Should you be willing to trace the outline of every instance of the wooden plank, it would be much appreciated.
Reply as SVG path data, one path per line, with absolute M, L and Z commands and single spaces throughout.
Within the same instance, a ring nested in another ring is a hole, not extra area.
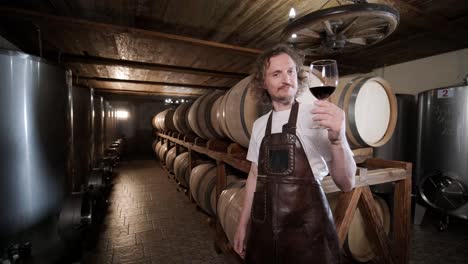
M 336 207 L 333 214 L 337 232 L 340 243 L 340 246 L 342 246 L 346 238 L 352 220 L 354 216 L 355 211 L 362 192 L 362 188 L 356 188 L 350 192 L 342 193 L 339 195 Z
M 395 182 L 394 199 L 393 223 L 394 241 L 393 247 L 395 255 L 396 263 L 400 263 L 405 264 L 409 263 L 409 257 L 410 239 L 411 230 L 410 226 L 411 222 L 411 190 L 412 168 L 412 164 L 407 162 L 406 173 L 407 171 L 407 176 L 405 180 Z
M 244 147 L 237 143 L 233 143 L 229 145 L 228 149 L 228 153 L 233 157 L 241 159 L 245 159 L 247 154 L 247 150 Z
M 218 199 L 220 196 L 222 191 L 226 188 L 227 180 L 226 170 L 225 163 L 221 161 L 217 160 L 216 162 L 217 166 L 217 173 L 216 194 L 216 210 L 218 207 Z M 222 236 L 224 236 L 224 231 L 218 217 L 215 217 L 216 229 L 216 241 L 218 241 L 222 240 Z
M 406 179 L 406 172 L 404 169 L 396 168 L 387 168 L 383 169 L 368 170 L 366 175 L 356 175 L 356 181 L 355 188 L 359 187 L 364 186 L 379 184 L 388 182 L 392 182 L 404 179 Z M 326 193 L 331 193 L 341 191 L 335 184 L 330 176 L 325 176 L 322 182 L 322 187 Z
M 183 140 L 186 142 L 188 142 L 193 143 L 196 137 L 196 136 L 192 134 L 188 134 L 186 135 L 185 135 Z
M 360 188 L 362 189 L 361 201 L 358 205 L 364 221 L 366 224 L 366 229 L 371 239 L 375 244 L 378 250 L 377 255 L 381 257 L 381 263 L 391 264 L 396 263 L 392 254 L 390 246 L 390 242 L 386 233 L 383 227 L 382 222 L 378 215 L 377 210 L 374 199 L 369 187 L 365 186 Z
M 200 137 L 196 137 L 198 138 L 195 138 L 194 144 L 200 146 L 206 147 L 207 141 L 207 140 Z
M 251 56 L 256 56 L 262 52 L 262 50 L 255 49 L 209 41 L 182 36 L 141 29 L 97 22 L 81 19 L 59 16 L 57 16 L 19 9 L 2 7 L 0 11 L 1 16 L 17 18 L 23 19 L 27 18 L 36 22 L 52 23 L 60 25 L 63 24 L 74 25 L 84 29 L 82 30 L 90 29 L 94 30 L 98 29 L 104 32 L 111 30 L 118 32 L 121 34 L 133 34 L 147 37 L 156 38 L 178 42 L 182 42 L 195 45 L 225 50 L 227 52 L 233 52 Z
M 173 141 L 178 144 L 184 145 L 186 147 L 190 149 L 208 156 L 213 159 L 222 161 L 246 173 L 248 173 L 250 169 L 250 162 L 246 160 L 244 160 L 238 159 L 228 155 L 225 153 L 209 150 L 206 147 L 198 146 L 195 144 L 185 142 L 175 139 L 163 134 L 159 133 L 157 134 L 161 136 L 161 137 L 172 140 Z M 197 139 L 195 141 L 199 139 L 197 137 Z
M 109 58 L 94 56 L 85 56 L 73 54 L 62 54 L 61 59 L 62 62 L 72 64 L 78 63 L 79 64 L 104 65 L 107 66 L 116 66 L 132 68 L 137 69 L 141 69 L 153 71 L 160 71 L 173 72 L 185 74 L 190 74 L 208 76 L 226 78 L 231 78 L 240 79 L 244 78 L 248 75 L 244 73 L 230 72 L 199 68 L 180 66 L 165 64 L 126 60 Z
M 210 151 L 205 148 L 198 146 L 192 145 L 192 149 L 198 152 L 206 155 L 216 160 L 220 160 L 227 163 L 235 168 L 240 170 L 246 173 L 248 173 L 250 169 L 250 162 L 246 160 L 242 160 L 235 158 L 229 156 L 224 153 L 217 152 L 213 151 Z
M 407 169 L 407 166 L 408 162 L 398 161 L 388 160 L 377 158 L 371 158 L 373 159 L 369 159 L 365 162 L 365 166 L 370 169 L 375 168 L 400 168 Z
M 189 151 L 189 169 L 191 172 L 194 166 L 195 161 L 194 159 L 192 150 L 189 147 L 188 153 Z M 189 185 L 188 194 L 189 200 L 193 203 L 195 203 L 195 201 L 192 195 L 190 190 L 190 186 Z
M 217 208 L 218 198 L 221 194 L 221 193 L 226 187 L 227 182 L 227 178 L 225 164 L 224 162 L 218 160 L 216 161 L 217 167 L 217 178 L 216 193 L 217 197 L 216 202 L 216 206 Z
M 133 95 L 137 95 L 142 96 L 140 95 L 149 96 L 162 96 L 166 97 L 171 96 L 199 96 L 199 94 L 197 93 L 186 93 L 176 92 L 172 93 L 168 92 L 146 91 L 135 90 L 119 89 L 110 88 L 104 87 L 99 87 L 93 86 L 93 89 L 94 87 L 96 93 L 101 94 L 114 94 Z
M 158 85 L 164 86 L 181 87 L 193 88 L 204 89 L 217 89 L 226 90 L 232 88 L 228 86 L 216 86 L 200 85 L 196 84 L 174 83 L 166 82 L 148 81 L 138 80 L 120 79 L 110 78 L 96 77 L 82 76 L 78 76 L 77 79 L 82 80 L 87 80 L 102 81 L 106 82 L 127 83 L 139 84 Z
M 226 152 L 228 148 L 229 144 L 227 142 L 216 139 L 210 139 L 209 141 L 208 139 L 207 145 L 206 143 L 207 149 L 215 151 L 224 152 Z

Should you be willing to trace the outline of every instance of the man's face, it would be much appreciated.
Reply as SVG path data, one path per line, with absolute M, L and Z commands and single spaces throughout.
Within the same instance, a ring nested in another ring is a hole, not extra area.
M 281 54 L 270 58 L 270 64 L 265 73 L 265 88 L 269 94 L 272 101 L 277 102 L 283 104 L 289 104 L 294 98 L 297 92 L 298 87 L 297 78 L 296 66 L 294 62 L 290 56 L 286 54 Z

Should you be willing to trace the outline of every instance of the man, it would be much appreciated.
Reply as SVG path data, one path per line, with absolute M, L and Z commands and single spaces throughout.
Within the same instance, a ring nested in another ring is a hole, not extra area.
M 297 74 L 302 63 L 296 54 L 286 45 L 278 45 L 260 55 L 257 62 L 254 80 L 259 88 L 267 94 L 272 103 L 273 111 L 257 119 L 254 124 L 247 157 L 252 163 L 247 181 L 245 198 L 234 241 L 234 250 L 248 263 L 339 263 L 340 258 L 338 241 L 335 228 L 327 200 L 320 185 L 320 180 L 329 173 L 338 187 L 344 191 L 349 191 L 353 188 L 356 166 L 345 136 L 344 112 L 335 105 L 327 101 L 316 101 L 311 104 L 297 103 L 295 99 L 298 93 L 298 78 Z M 250 225 L 250 234 L 244 249 L 247 225 Z M 318 124 L 325 129 L 316 129 Z

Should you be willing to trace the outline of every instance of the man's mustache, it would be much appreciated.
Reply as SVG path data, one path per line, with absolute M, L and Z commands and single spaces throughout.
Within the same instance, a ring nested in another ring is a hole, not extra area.
M 279 89 L 290 88 L 294 87 L 293 86 L 292 84 L 286 84 L 281 86 L 280 85 Z

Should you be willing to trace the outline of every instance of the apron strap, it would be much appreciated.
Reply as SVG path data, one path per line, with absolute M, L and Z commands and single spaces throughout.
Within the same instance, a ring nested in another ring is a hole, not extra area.
M 296 134 L 296 127 L 298 112 L 299 104 L 295 99 L 290 113 L 289 119 L 287 124 L 283 125 L 283 133 Z
M 271 135 L 272 117 L 273 111 L 271 111 L 271 112 L 268 119 L 267 124 L 267 126 L 265 132 L 265 136 L 267 136 Z
M 299 103 L 295 100 L 294 100 L 288 121 L 283 127 L 282 132 L 286 132 L 290 134 L 295 134 L 296 132 L 296 126 L 298 113 Z M 265 136 L 267 136 L 271 135 L 272 118 L 273 112 L 274 111 L 272 111 L 269 116 L 267 123 L 267 126 L 265 130 Z

